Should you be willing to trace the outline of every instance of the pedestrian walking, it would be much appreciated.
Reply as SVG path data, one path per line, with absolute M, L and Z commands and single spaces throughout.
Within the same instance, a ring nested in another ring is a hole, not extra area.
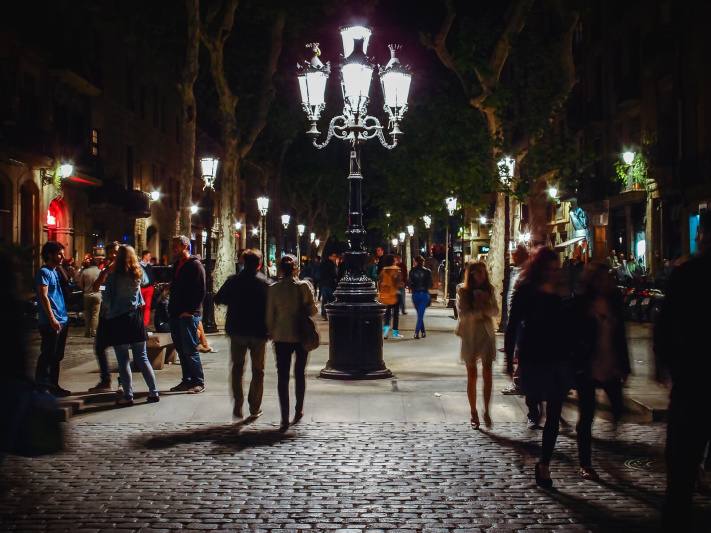
M 405 303 L 406 297 L 406 287 L 408 280 L 408 273 L 407 266 L 402 262 L 402 258 L 399 254 L 395 254 L 395 262 L 396 266 L 400 269 L 401 275 L 401 280 L 403 284 L 398 291 L 398 309 L 403 315 L 407 315 Z
M 569 345 L 575 346 L 576 387 L 577 391 L 579 416 L 576 428 L 580 469 L 578 473 L 583 479 L 596 480 L 600 477 L 592 466 L 591 456 L 592 430 L 596 401 L 596 390 L 601 387 L 608 396 L 614 423 L 618 423 L 622 415 L 623 401 L 622 387 L 631 371 L 625 328 L 622 297 L 616 289 L 606 265 L 598 263 L 588 263 L 581 277 L 580 286 L 573 300 L 572 319 L 576 327 L 567 329 L 573 336 Z
M 490 405 L 492 386 L 492 366 L 496 356 L 496 340 L 493 319 L 499 312 L 493 287 L 490 282 L 486 266 L 483 262 L 475 262 L 468 265 L 463 283 L 458 286 L 456 303 L 458 310 L 458 320 L 455 332 L 461 339 L 460 357 L 467 367 L 467 396 L 470 404 L 472 429 L 479 429 L 480 425 L 476 401 L 477 363 L 481 361 L 482 369 L 484 410 L 483 419 L 487 428 L 491 427 Z
M 109 345 L 113 346 L 118 365 L 118 370 L 124 394 L 115 404 L 119 407 L 128 407 L 133 405 L 134 399 L 132 384 L 132 374 L 130 366 L 129 347 L 132 353 L 134 361 L 140 370 L 149 390 L 148 402 L 159 402 L 159 393 L 154 372 L 147 356 L 146 344 L 147 336 L 146 327 L 143 320 L 143 308 L 145 304 L 141 292 L 141 286 L 148 284 L 148 279 L 132 246 L 124 245 L 119 248 L 116 260 L 106 279 L 105 299 L 108 308 L 106 316 L 109 323 Z
M 320 256 L 315 256 L 311 262 L 309 272 L 312 282 L 317 301 L 321 299 L 321 286 L 320 282 L 321 278 L 321 260 Z
M 277 283 L 268 288 L 267 297 L 266 325 L 275 350 L 281 419 L 280 428 L 283 431 L 289 428 L 289 379 L 292 357 L 295 353 L 294 373 L 295 385 L 295 414 L 291 424 L 296 424 L 303 418 L 303 414 L 306 385 L 305 370 L 309 353 L 301 346 L 299 323 L 303 315 L 312 316 L 317 314 L 318 310 L 314 302 L 311 285 L 307 282 L 296 279 L 296 265 L 294 256 L 286 255 L 279 260 L 282 277 Z
M 321 301 L 322 299 L 321 310 L 321 315 L 323 320 L 328 320 L 326 312 L 326 305 L 335 300 L 334 293 L 337 286 L 338 274 L 337 260 L 338 254 L 332 251 L 321 264 L 320 269 Z
M 506 301 L 507 311 L 507 317 L 511 315 L 511 303 L 517 287 L 518 281 L 524 265 L 529 260 L 529 254 L 527 249 L 524 245 L 519 244 L 511 255 L 513 262 L 511 269 Z M 517 377 L 515 370 L 514 378 L 506 389 L 501 390 L 503 395 L 514 395 L 520 392 L 516 384 Z M 505 352 L 505 348 L 499 350 Z
M 708 329 L 711 322 L 711 276 L 711 212 L 700 213 L 696 238 L 698 254 L 675 267 L 668 280 L 659 320 L 654 331 L 654 350 L 658 366 L 658 377 L 664 368 L 668 369 L 672 384 L 667 419 L 666 465 L 667 471 L 667 485 L 662 511 L 662 527 L 664 531 L 693 531 L 693 497 L 697 474 L 705 448 L 711 437 L 711 399 L 705 386 L 700 386 L 699 380 L 711 374 L 711 359 L 709 355 Z
M 198 339 L 197 330 L 202 314 L 202 304 L 206 291 L 204 267 L 197 256 L 190 254 L 190 239 L 184 235 L 180 235 L 173 238 L 171 248 L 175 260 L 173 264 L 174 276 L 170 286 L 169 315 L 169 324 L 172 340 L 179 357 L 182 371 L 182 379 L 180 383 L 169 390 L 173 392 L 186 392 L 194 394 L 203 392 L 205 388 L 204 383 L 204 374 L 198 349 Z
M 107 349 L 110 345 L 108 339 L 110 333 L 109 324 L 106 317 L 108 308 L 103 295 L 105 288 L 105 282 L 109 273 L 113 271 L 114 265 L 120 244 L 116 240 L 106 245 L 105 252 L 106 256 L 103 268 L 100 273 L 93 286 L 93 291 L 102 293 L 102 298 L 94 346 L 94 351 L 99 368 L 100 376 L 100 380 L 97 385 L 88 389 L 88 392 L 92 393 L 103 392 L 112 390 L 112 384 L 110 368 L 108 360 Z
M 48 392 L 57 397 L 63 397 L 70 396 L 71 392 L 59 386 L 60 364 L 64 357 L 68 326 L 65 298 L 57 270 L 60 266 L 64 258 L 64 245 L 55 241 L 48 241 L 42 247 L 41 254 L 44 264 L 36 273 L 34 282 L 38 304 L 38 325 L 41 338 L 40 353 L 36 366 L 35 377 L 39 390 L 43 392 Z
M 260 272 L 262 257 L 258 250 L 247 249 L 241 255 L 244 267 L 241 273 L 229 277 L 214 297 L 215 304 L 227 305 L 225 331 L 230 338 L 231 348 L 231 386 L 234 403 L 233 410 L 233 418 L 237 423 L 255 421 L 262 413 L 261 407 L 264 387 L 265 363 L 265 349 L 268 336 L 266 321 L 266 310 L 268 279 Z M 249 416 L 246 421 L 243 416 L 243 406 L 244 402 L 243 381 L 245 370 L 246 356 L 248 349 L 250 354 L 252 375 L 248 394 Z
M 399 318 L 398 313 L 399 297 L 398 293 L 400 289 L 404 284 L 401 278 L 401 272 L 399 268 L 395 263 L 395 255 L 388 254 L 383 256 L 379 263 L 383 265 L 379 274 L 378 291 L 378 300 L 387 306 L 384 318 L 383 334 L 383 338 L 387 340 L 390 327 L 391 316 L 392 318 L 392 324 L 393 338 L 400 338 L 403 336 L 399 332 Z
M 426 331 L 424 323 L 424 316 L 426 309 L 430 304 L 430 299 L 429 290 L 433 284 L 431 271 L 424 267 L 425 259 L 419 255 L 414 258 L 415 266 L 412 268 L 408 282 L 410 290 L 412 294 L 412 301 L 417 313 L 417 320 L 415 330 L 414 338 L 417 339 L 426 337 Z
M 520 380 L 528 399 L 533 398 L 546 401 L 546 419 L 542 437 L 541 457 L 535 468 L 536 484 L 544 488 L 551 488 L 553 484 L 550 473 L 550 464 L 558 434 L 563 402 L 572 386 L 572 368 L 561 335 L 550 335 L 550 324 L 564 323 L 563 300 L 560 293 L 560 264 L 557 253 L 547 248 L 539 248 L 524 268 L 519 285 L 513 298 L 505 339 L 507 373 L 512 379 L 514 348 L 517 348 L 518 364 Z
M 99 277 L 101 272 L 97 266 L 98 262 L 95 258 L 90 258 L 88 267 L 83 269 L 79 278 L 79 285 L 83 292 L 84 307 L 85 332 L 84 336 L 90 338 L 95 338 L 97 329 L 102 299 L 101 292 L 93 289 L 94 283 Z
M 150 324 L 150 319 L 152 304 L 152 300 L 154 293 L 154 288 L 153 284 L 155 280 L 151 263 L 151 254 L 149 250 L 144 250 L 141 255 L 140 265 L 148 280 L 147 284 L 141 286 L 141 294 L 145 303 L 143 308 L 144 318 L 144 323 L 147 328 Z

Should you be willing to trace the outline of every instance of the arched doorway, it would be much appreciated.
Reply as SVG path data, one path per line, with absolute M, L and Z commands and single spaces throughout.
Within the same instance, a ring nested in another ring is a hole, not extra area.
M 7 243 L 12 242 L 13 238 L 12 211 L 13 206 L 12 197 L 12 183 L 7 175 L 3 173 L 0 173 L 0 243 Z

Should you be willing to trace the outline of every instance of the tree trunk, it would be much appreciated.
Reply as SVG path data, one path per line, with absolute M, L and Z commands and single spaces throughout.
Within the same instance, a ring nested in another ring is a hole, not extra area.
M 186 50 L 186 58 L 181 80 L 177 87 L 181 96 L 183 114 L 182 153 L 179 208 L 179 228 L 180 234 L 190 236 L 191 230 L 191 216 L 190 207 L 192 203 L 192 190 L 194 174 L 196 120 L 196 103 L 193 89 L 199 70 L 198 56 L 200 41 L 199 0 L 186 0 L 187 14 L 187 26 L 188 36 Z

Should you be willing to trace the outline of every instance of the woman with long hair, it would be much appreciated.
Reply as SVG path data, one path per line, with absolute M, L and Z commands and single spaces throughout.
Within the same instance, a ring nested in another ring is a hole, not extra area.
M 572 385 L 573 376 L 563 339 L 549 328 L 551 324 L 562 324 L 566 322 L 560 285 L 560 262 L 557 254 L 549 248 L 539 248 L 524 268 L 511 304 L 511 311 L 505 337 L 507 372 L 512 379 L 514 349 L 518 350 L 518 365 L 520 382 L 528 397 L 546 401 L 546 419 L 542 437 L 541 457 L 535 468 L 536 484 L 544 488 L 551 488 L 553 484 L 550 474 L 550 464 L 559 431 L 560 418 L 564 401 Z
M 493 319 L 499 312 L 493 288 L 490 282 L 486 266 L 483 262 L 474 262 L 467 266 L 464 282 L 457 287 L 457 300 L 458 320 L 455 332 L 461 339 L 461 348 L 460 355 L 467 368 L 467 394 L 471 411 L 471 424 L 473 429 L 479 429 L 480 424 L 476 403 L 477 363 L 481 360 L 482 368 L 484 411 L 483 419 L 487 428 L 493 426 L 489 411 L 492 387 L 492 364 L 496 357 L 496 343 Z
M 430 270 L 424 267 L 425 259 L 419 255 L 414 258 L 415 265 L 412 269 L 407 284 L 411 290 L 413 305 L 417 312 L 417 319 L 414 338 L 419 339 L 421 334 L 423 339 L 427 336 L 424 323 L 424 317 L 425 311 L 430 302 L 429 290 L 432 286 L 432 275 Z
M 116 402 L 117 407 L 125 407 L 133 405 L 132 373 L 130 368 L 129 347 L 133 353 L 134 360 L 140 369 L 149 390 L 148 402 L 159 402 L 159 395 L 155 375 L 147 357 L 146 345 L 147 335 L 142 309 L 144 302 L 140 289 L 142 285 L 148 284 L 149 280 L 139 263 L 135 250 L 130 246 L 124 245 L 120 247 L 112 270 L 106 278 L 106 286 L 104 294 L 108 309 L 106 317 L 109 322 L 108 345 L 113 346 L 118 364 L 119 374 L 123 388 L 123 397 Z

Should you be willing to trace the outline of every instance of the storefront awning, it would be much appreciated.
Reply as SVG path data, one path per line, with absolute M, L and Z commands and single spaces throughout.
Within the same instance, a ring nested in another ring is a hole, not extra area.
M 566 247 L 572 244 L 574 244 L 584 239 L 585 237 L 580 236 L 582 237 L 577 237 L 566 241 L 559 244 L 555 246 L 555 249 L 561 249 Z

